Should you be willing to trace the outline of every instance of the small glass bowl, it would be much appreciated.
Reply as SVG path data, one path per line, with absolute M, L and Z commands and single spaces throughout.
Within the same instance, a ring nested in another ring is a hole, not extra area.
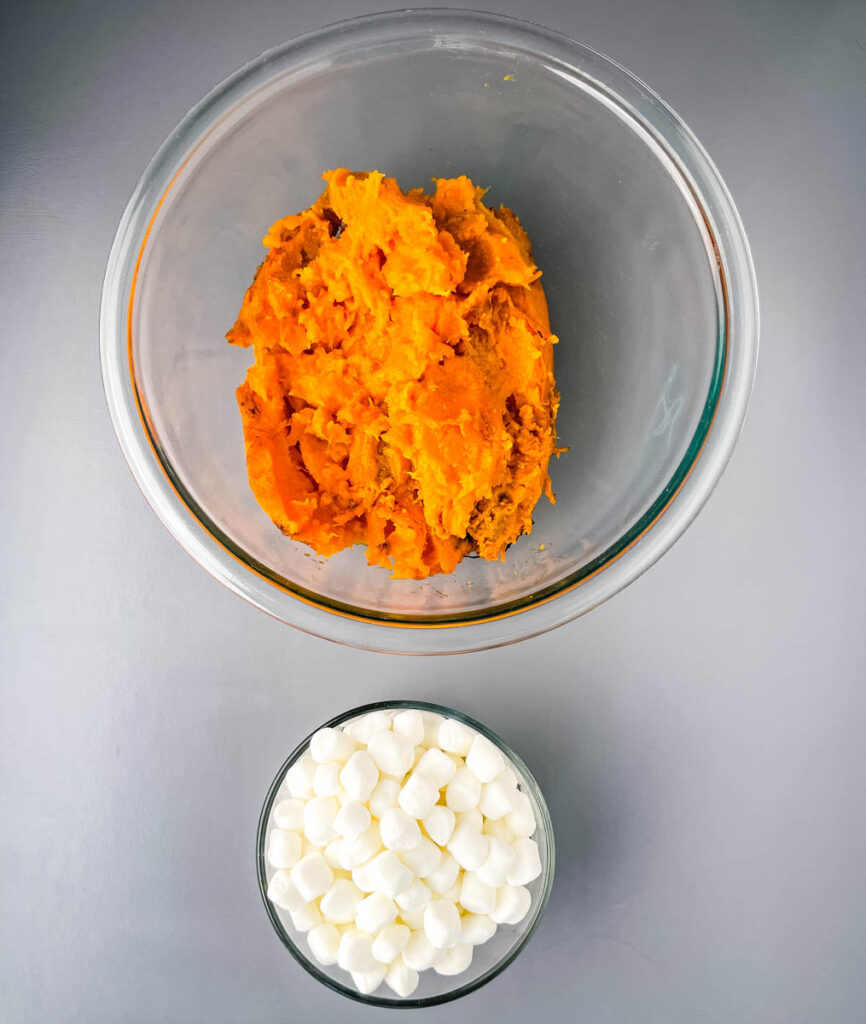
M 256 863 L 259 886 L 267 914 L 277 934 L 292 956 L 315 978 L 333 990 L 360 1002 L 375 1006 L 414 1008 L 437 1005 L 466 995 L 492 980 L 510 964 L 524 948 L 538 926 L 549 899 L 554 877 L 554 838 L 551 820 L 539 786 L 520 757 L 499 737 L 485 726 L 459 711 L 433 703 L 414 701 L 386 701 L 367 704 L 345 712 L 324 723 L 319 728 L 340 726 L 371 711 L 415 709 L 432 712 L 458 720 L 484 736 L 499 748 L 517 776 L 519 788 L 529 797 L 536 820 L 536 830 L 532 838 L 537 842 L 542 868 L 541 875 L 528 885 L 533 902 L 525 918 L 516 925 L 500 925 L 491 940 L 474 948 L 473 961 L 467 971 L 455 976 L 441 976 L 431 969 L 421 972 L 419 985 L 412 997 L 402 998 L 393 994 L 384 981 L 373 993 L 365 995 L 353 987 L 345 972 L 337 966 L 324 967 L 312 958 L 303 933 L 295 930 L 288 913 L 272 903 L 267 896 L 268 883 L 275 870 L 266 862 L 266 841 L 272 824 L 272 811 L 288 770 L 308 749 L 313 732 L 299 744 L 279 770 L 269 789 L 260 815 L 257 837 Z

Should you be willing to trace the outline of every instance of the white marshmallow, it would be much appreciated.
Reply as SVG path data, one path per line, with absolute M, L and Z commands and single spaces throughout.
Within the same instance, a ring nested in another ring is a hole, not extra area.
M 284 831 L 276 827 L 269 833 L 267 851 L 267 861 L 273 867 L 280 869 L 288 869 L 293 867 L 301 857 L 302 845 L 300 836 L 295 832 Z
M 373 955 L 379 963 L 390 964 L 398 957 L 409 939 L 411 932 L 409 928 L 403 924 L 393 923 L 384 927 L 375 937 L 372 948 Z
M 462 883 L 462 879 L 464 872 L 461 871 L 454 883 L 449 889 L 438 895 L 443 899 L 447 900 L 451 902 L 458 903 L 460 899 Z
M 333 873 L 321 853 L 317 852 L 301 858 L 291 870 L 291 881 L 302 897 L 308 901 L 313 900 L 327 891 L 333 882 L 334 878 Z
M 408 709 L 398 713 L 394 718 L 392 725 L 393 731 L 405 737 L 408 742 L 414 747 L 420 744 L 424 740 L 425 731 L 423 717 L 421 711 L 416 709 Z
M 514 810 L 510 811 L 505 817 L 506 822 L 516 836 L 521 837 L 531 836 L 535 831 L 536 823 L 530 800 L 523 792 L 518 790 L 513 796 Z
M 351 971 L 351 977 L 358 991 L 362 994 L 371 994 L 381 983 L 385 977 L 387 969 L 384 965 L 378 964 L 372 971 L 362 972 Z
M 425 876 L 425 882 L 434 893 L 440 894 L 446 892 L 454 885 L 460 870 L 460 866 L 450 853 L 442 851 L 438 865 Z
M 490 819 L 486 819 L 484 823 L 483 832 L 488 835 L 502 840 L 510 844 L 516 837 L 506 819 L 500 819 L 496 820 Z
M 402 913 L 404 911 L 423 910 L 432 897 L 431 891 L 427 885 L 418 878 L 415 878 L 409 887 L 396 897 L 396 902 Z
M 496 888 L 506 883 L 510 871 L 516 859 L 516 852 L 509 843 L 491 835 L 488 839 L 488 854 L 483 864 L 477 868 L 477 876 L 485 883 Z
M 488 838 L 472 828 L 471 824 L 459 824 L 450 839 L 447 845 L 448 850 L 460 866 L 468 871 L 473 871 L 483 864 L 487 856 L 488 850 Z
M 385 850 L 377 855 L 370 863 L 370 878 L 375 882 L 376 890 L 392 899 L 408 888 L 414 879 L 413 873 L 393 850 Z
M 496 905 L 497 890 L 493 887 L 482 881 L 474 871 L 468 871 L 463 874 L 459 903 L 467 910 L 474 914 L 487 915 L 492 913 Z
M 319 796 L 336 796 L 340 791 L 339 775 L 343 766 L 338 761 L 326 764 L 318 764 L 315 770 L 313 780 L 313 792 Z
M 334 797 L 317 796 L 309 799 L 304 808 L 304 833 L 308 840 L 317 846 L 324 846 L 337 835 L 333 828 L 333 822 L 339 810 L 339 804 Z
M 364 745 L 368 743 L 371 736 L 378 732 L 391 729 L 393 721 L 385 711 L 377 710 L 352 721 L 348 726 L 351 737 L 357 742 Z
M 421 841 L 415 849 L 401 854 L 401 859 L 418 878 L 426 878 L 439 866 L 442 856 L 442 852 L 436 844 L 426 837 L 422 837 Z
M 422 714 L 424 726 L 424 737 L 421 744 L 425 747 L 433 747 L 438 746 L 438 741 L 439 729 L 443 720 L 442 716 L 435 712 L 425 711 Z
M 456 822 L 455 813 L 445 805 L 436 805 L 423 819 L 423 825 L 431 839 L 440 846 L 446 846 L 454 830 Z
M 373 820 L 365 832 L 358 838 L 354 840 L 344 839 L 339 850 L 340 865 L 345 870 L 351 871 L 369 861 L 381 848 L 382 844 L 378 822 Z
M 343 839 L 339 837 L 330 841 L 322 850 L 322 854 L 327 864 L 333 870 L 342 870 L 342 865 L 340 861 L 340 855 Z
M 424 819 L 436 805 L 439 798 L 439 790 L 433 781 L 424 774 L 416 770 L 411 773 L 400 791 L 398 798 L 398 804 L 407 814 L 416 819 Z
M 497 778 L 483 786 L 479 804 L 479 808 L 485 817 L 492 820 L 500 819 L 516 808 L 514 799 L 518 791 L 502 779 Z
M 489 783 L 496 777 L 505 766 L 505 760 L 500 750 L 489 740 L 484 736 L 477 733 L 466 756 L 466 766 L 483 783 Z
M 392 731 L 381 731 L 372 736 L 367 745 L 367 750 L 381 773 L 401 779 L 412 768 L 414 761 L 414 747 L 401 735 Z
M 393 900 L 381 892 L 375 892 L 358 901 L 355 912 L 355 925 L 361 931 L 372 935 L 376 934 L 397 917 L 397 908 Z
M 273 819 L 276 827 L 287 831 L 303 832 L 303 818 L 304 800 L 292 798 L 279 801 L 273 808 Z
M 380 818 L 389 809 L 398 805 L 398 800 L 401 787 L 399 783 L 392 779 L 382 779 L 376 785 L 369 798 L 369 808 L 375 817 Z
M 456 812 L 466 811 L 477 806 L 481 793 L 481 783 L 468 768 L 464 767 L 457 771 L 446 789 L 446 805 Z
M 341 935 L 339 931 L 333 924 L 323 923 L 312 928 L 307 935 L 307 941 L 311 951 L 316 960 L 325 967 L 336 963 L 341 939 Z
M 368 808 L 359 802 L 353 800 L 344 804 L 340 809 L 334 819 L 332 828 L 341 836 L 350 841 L 357 840 L 371 825 L 371 815 Z
M 450 976 L 459 974 L 467 970 L 471 963 L 474 949 L 472 945 L 460 942 L 447 951 L 446 955 L 434 965 L 434 970 L 441 975 Z
M 518 777 L 508 762 L 506 762 L 496 778 L 506 783 L 510 787 L 515 789 L 518 785 L 519 781 Z
M 432 747 L 425 752 L 418 762 L 413 773 L 425 775 L 439 789 L 448 784 L 453 777 L 457 769 L 454 760 L 437 747 Z
M 311 756 L 306 752 L 289 768 L 286 774 L 286 785 L 292 797 L 297 798 L 305 798 L 312 795 L 312 789 L 313 777 L 316 765 Z
M 407 966 L 417 971 L 423 971 L 433 966 L 443 955 L 442 951 L 433 946 L 423 930 L 413 930 L 401 954 L 401 958 Z
M 440 725 L 438 735 L 438 745 L 445 751 L 463 756 L 467 755 L 477 734 L 467 726 L 454 719 L 444 719 Z
M 510 845 L 515 853 L 515 860 L 507 876 L 506 882 L 513 886 L 520 886 L 527 885 L 541 874 L 542 870 L 538 846 L 534 840 L 529 838 L 519 838 Z
M 320 899 L 320 909 L 323 916 L 326 921 L 333 924 L 348 924 L 354 921 L 358 905 L 364 897 L 364 893 L 350 880 L 343 878 L 337 878 Z
M 325 727 L 313 734 L 310 741 L 310 755 L 317 764 L 325 764 L 331 762 L 345 762 L 350 756 L 354 749 L 355 745 L 351 737 L 340 729 Z
M 497 925 L 489 916 L 470 913 L 461 916 L 461 943 L 468 943 L 472 945 L 479 945 L 488 941 L 496 931 Z
M 450 948 L 459 942 L 460 936 L 460 914 L 455 903 L 441 899 L 433 899 L 424 910 L 424 931 L 431 944 L 438 949 L 442 950 Z
M 375 763 L 367 751 L 359 750 L 354 752 L 342 768 L 339 775 L 339 780 L 351 799 L 361 802 L 367 802 L 379 779 L 379 773 Z
M 372 954 L 372 936 L 363 932 L 353 929 L 348 929 L 342 934 L 338 950 L 337 963 L 343 970 L 364 973 L 373 971 L 380 966 Z
M 415 991 L 419 983 L 419 973 L 408 966 L 400 959 L 395 961 L 388 967 L 385 977 L 386 984 L 398 995 L 402 997 L 408 997 Z
M 513 886 L 507 884 L 496 889 L 496 904 L 494 909 L 490 914 L 491 919 L 498 924 L 516 924 L 524 918 L 531 905 L 531 894 L 527 888 L 520 886 Z
M 301 932 L 307 932 L 312 928 L 322 923 L 322 917 L 318 907 L 315 901 L 311 901 L 304 904 L 296 910 L 291 910 L 290 915 L 294 928 Z
M 463 825 L 467 825 L 475 831 L 479 832 L 483 832 L 484 819 L 479 807 L 473 807 L 468 810 L 460 812 L 455 815 L 455 829 Z
M 299 910 L 306 902 L 291 882 L 290 872 L 286 870 L 277 870 L 271 878 L 268 884 L 267 894 L 270 901 L 280 908 L 289 911 Z
M 376 881 L 373 877 L 371 870 L 371 860 L 351 870 L 351 880 L 361 891 L 367 894 L 372 893 L 376 888 Z
M 420 845 L 422 837 L 417 821 L 411 817 L 400 807 L 394 807 L 386 811 L 382 816 L 380 823 L 380 831 L 383 843 L 386 848 L 399 852 L 409 852 Z

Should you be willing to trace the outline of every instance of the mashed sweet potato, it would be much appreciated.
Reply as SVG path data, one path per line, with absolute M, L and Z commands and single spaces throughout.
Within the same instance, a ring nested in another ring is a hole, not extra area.
M 236 323 L 227 336 L 232 345 L 253 346 L 255 359 L 238 391 L 250 485 L 261 507 L 284 533 L 327 556 L 356 543 L 366 544 L 368 563 L 389 568 L 395 578 L 420 578 L 452 570 L 467 553 L 497 560 L 520 535 L 531 531 L 532 512 L 543 491 L 553 501 L 547 465 L 555 449 L 556 392 L 547 306 L 526 233 L 511 210 L 486 208 L 482 190 L 465 177 L 437 180 L 431 197 L 419 189 L 404 193 L 393 178 L 339 169 L 326 173 L 327 188 L 311 209 L 275 222 L 263 242 L 269 251 L 245 297 Z

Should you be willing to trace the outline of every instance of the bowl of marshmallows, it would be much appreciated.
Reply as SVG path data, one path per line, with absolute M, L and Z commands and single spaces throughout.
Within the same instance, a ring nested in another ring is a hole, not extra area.
M 282 766 L 267 794 L 258 829 L 257 868 L 264 905 L 277 934 L 291 954 L 314 976 L 339 993 L 373 1005 L 415 1007 L 432 1005 L 462 996 L 492 979 L 513 961 L 532 935 L 548 902 L 554 874 L 554 841 L 549 815 L 539 788 L 520 758 L 486 727 L 451 709 L 419 701 L 370 704 L 339 715 L 304 740 Z

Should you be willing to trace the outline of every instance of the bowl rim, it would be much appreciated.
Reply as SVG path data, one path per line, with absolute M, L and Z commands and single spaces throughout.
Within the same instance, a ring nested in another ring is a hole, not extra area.
M 259 56 L 229 76 L 188 113 L 151 160 L 126 207 L 111 250 L 103 287 L 100 328 L 103 381 L 110 415 L 124 455 L 144 495 L 170 533 L 214 577 L 270 615 L 315 635 L 371 650 L 405 653 L 457 653 L 502 645 L 544 632 L 585 613 L 632 582 L 669 548 L 697 515 L 727 464 L 745 417 L 756 369 L 759 326 L 757 287 L 746 234 L 727 188 L 703 147 L 670 107 L 623 66 L 576 40 L 529 22 L 494 14 L 447 8 L 390 11 L 342 21 L 293 39 Z M 719 327 L 713 371 L 704 408 L 689 446 L 666 485 L 639 519 L 604 551 L 574 573 L 517 600 L 481 610 L 442 615 L 400 615 L 362 609 L 318 595 L 277 574 L 245 552 L 201 509 L 162 451 L 134 375 L 132 326 L 137 274 L 153 224 L 168 193 L 198 149 L 222 121 L 260 87 L 296 63 L 333 48 L 376 41 L 389 32 L 417 43 L 434 29 L 457 36 L 522 47 L 522 53 L 556 63 L 640 132 L 696 207 L 709 239 L 716 268 Z
M 555 875 L 555 842 L 552 822 L 541 788 L 521 757 L 492 730 L 461 711 L 435 703 L 413 700 L 384 700 L 361 705 L 335 716 L 321 725 L 300 742 L 280 768 L 268 790 L 259 818 L 256 836 L 256 871 L 259 890 L 268 917 L 277 935 L 293 957 L 315 978 L 334 991 L 365 1004 L 398 1009 L 413 1009 L 443 1004 L 471 993 L 494 979 L 511 964 L 526 946 L 539 926 L 549 901 Z M 265 853 L 270 813 L 288 769 L 307 751 L 311 738 L 319 729 L 338 726 L 371 711 L 392 709 L 430 711 L 461 721 L 497 745 L 515 767 L 521 783 L 525 782 L 537 815 L 536 832 L 544 831 L 547 852 L 542 872 L 543 885 L 530 910 L 532 916 L 524 932 L 503 957 L 481 975 L 452 990 L 434 996 L 401 998 L 364 994 L 326 974 L 298 944 L 284 926 L 267 895 L 268 880 Z

